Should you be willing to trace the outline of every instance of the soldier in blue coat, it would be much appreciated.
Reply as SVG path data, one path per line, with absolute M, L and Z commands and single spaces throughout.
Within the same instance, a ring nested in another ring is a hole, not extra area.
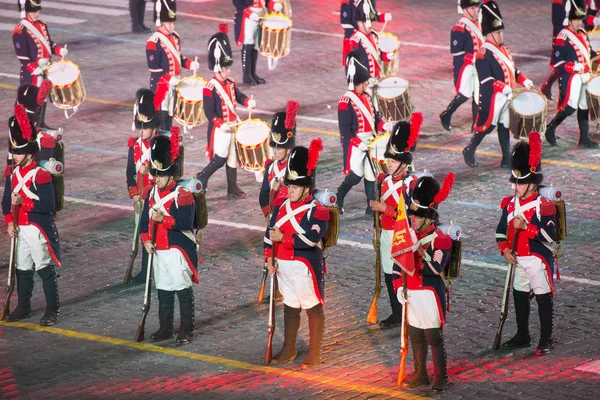
M 552 0 L 552 4 L 551 19 L 553 28 L 552 39 L 552 46 L 554 47 L 556 38 L 564 26 L 566 13 L 565 9 L 566 5 L 571 0 Z M 540 87 L 541 91 L 549 101 L 553 99 L 552 92 L 552 86 L 558 78 L 558 73 L 551 60 L 549 64 L 551 71 L 545 82 Z

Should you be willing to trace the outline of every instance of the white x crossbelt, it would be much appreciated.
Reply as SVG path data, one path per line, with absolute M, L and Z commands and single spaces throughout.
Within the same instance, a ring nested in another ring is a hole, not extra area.
M 308 204 L 306 204 L 292 211 L 291 204 L 289 199 L 284 202 L 283 206 L 286 210 L 286 215 L 284 216 L 276 222 L 275 227 L 279 228 L 288 221 L 290 222 L 294 229 L 298 234 L 304 234 L 307 232 L 301 228 L 295 216 L 312 208 L 314 204 L 314 201 Z
M 155 32 L 155 36 L 161 41 L 161 43 L 165 45 L 169 51 L 173 56 L 181 69 L 181 54 L 175 47 L 169 38 L 162 33 L 160 32 Z
M 372 114 L 365 105 L 355 93 L 351 91 L 346 91 L 345 96 L 347 97 L 357 106 L 369 124 L 372 132 L 376 132 L 375 126 L 375 122 L 374 118 Z
M 213 84 L 219 95 L 225 103 L 226 105 L 229 109 L 232 114 L 236 116 L 237 119 L 239 119 L 235 109 L 235 105 L 233 104 L 232 100 L 218 80 L 213 78 L 209 82 Z
M 172 200 L 177 198 L 179 193 L 179 189 L 178 188 L 164 197 L 162 199 L 157 191 L 154 187 L 153 192 L 153 196 L 155 204 L 151 207 L 153 211 L 159 211 L 165 216 L 171 216 L 165 208 L 165 204 Z
M 485 42 L 485 39 L 479 27 L 476 26 L 472 21 L 465 17 L 461 17 L 459 21 L 463 23 L 474 33 L 475 33 L 481 42 Z
M 52 54 L 52 52 L 50 44 L 46 38 L 44 37 L 43 33 L 38 30 L 31 22 L 25 19 L 21 20 L 21 24 L 25 26 L 44 46 L 48 51 L 49 54 Z
M 389 186 L 385 193 L 381 196 L 381 200 L 385 202 L 392 195 L 396 203 L 399 201 L 399 195 L 398 191 L 406 182 L 407 186 L 412 179 L 412 177 L 407 177 L 409 178 L 398 180 L 400 181 L 394 182 L 391 176 L 385 179 L 389 181 Z
M 363 43 L 365 48 L 367 52 L 371 54 L 371 55 L 375 61 L 380 67 L 381 68 L 380 54 L 369 39 L 364 33 L 357 30 L 356 33 L 358 33 L 360 37 L 360 42 Z
M 25 185 L 34 178 L 40 168 L 41 167 L 36 167 L 28 172 L 24 177 L 21 175 L 20 168 L 15 169 L 15 176 L 17 180 L 17 184 L 15 186 L 13 190 L 12 194 L 18 193 L 22 190 L 28 198 L 38 201 L 41 199 L 34 193 Z
M 525 212 L 537 207 L 540 203 L 540 202 L 539 198 L 524 206 L 520 206 L 520 203 L 518 199 L 514 199 L 515 203 L 515 208 L 512 213 L 508 214 L 507 219 L 507 223 L 508 223 L 513 220 L 516 216 L 523 215 L 524 215 Z M 515 212 L 518 208 L 518 212 L 515 216 Z
M 579 51 L 583 56 L 589 68 L 591 68 L 590 55 L 590 53 L 588 49 L 574 33 L 564 28 L 561 32 L 565 34 L 569 40 L 573 43 L 573 45 L 577 47 Z
M 278 166 L 277 163 L 279 162 L 275 161 L 271 164 L 271 168 L 274 173 L 274 176 L 270 183 L 270 185 L 271 189 L 275 181 L 275 179 L 281 180 L 284 176 L 285 172 L 285 168 L 280 170 Z
M 141 139 L 138 139 L 139 147 L 140 145 L 141 154 L 139 159 L 136 163 L 136 170 L 139 171 L 139 170 L 145 162 L 149 161 L 149 156 L 150 150 L 149 146 L 147 149 L 146 147 Z
M 498 58 L 503 62 L 512 74 L 513 77 L 515 77 L 515 69 L 514 62 L 509 59 L 503 52 L 492 44 L 488 42 L 487 42 L 485 43 L 484 43 L 483 47 L 489 50 Z

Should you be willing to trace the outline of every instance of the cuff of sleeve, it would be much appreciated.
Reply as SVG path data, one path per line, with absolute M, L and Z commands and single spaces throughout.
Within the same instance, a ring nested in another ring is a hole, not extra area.
M 500 251 L 500 253 L 503 257 L 503 254 L 504 250 L 509 248 L 509 246 L 508 241 L 503 241 L 498 243 L 498 247 Z
M 171 216 L 165 216 L 164 215 L 162 224 L 165 229 L 172 229 L 175 224 L 175 218 Z
M 397 209 L 393 207 L 388 205 L 386 208 L 385 213 L 385 215 L 389 217 L 389 218 L 396 219 L 397 215 Z
M 538 227 L 532 224 L 528 224 L 525 230 L 525 231 L 527 235 L 530 239 L 535 237 L 538 235 L 539 231 Z
M 62 49 L 62 47 L 57 45 L 56 47 L 55 45 L 54 51 L 55 55 L 60 57 L 61 56 L 60 52 Z
M 464 62 L 467 64 L 472 64 L 474 59 L 474 54 L 470 53 L 469 53 L 464 56 Z
M 137 186 L 130 186 L 128 187 L 129 197 L 132 198 L 134 198 L 132 197 L 139 194 L 139 192 Z
M 247 107 L 248 107 L 248 104 L 250 99 L 248 98 L 247 97 L 244 101 L 244 106 Z
M 216 117 L 214 118 L 213 119 L 213 125 L 215 128 L 219 128 L 223 125 L 224 121 L 222 118 L 218 118 Z
M 192 61 L 191 59 L 186 59 L 185 63 L 184 68 L 189 69 L 187 70 L 191 69 L 191 65 Z
M 8 224 L 13 222 L 13 216 L 11 212 L 10 214 L 8 214 L 4 215 L 4 219 L 6 224 L 8 225 Z
M 398 290 L 402 285 L 402 279 L 400 278 L 396 278 L 398 279 L 393 279 L 393 282 L 394 292 L 397 292 Z
M 383 22 L 381 23 L 385 22 L 385 13 L 378 13 L 377 16 L 378 22 Z
M 384 122 L 383 120 L 379 122 L 378 127 L 378 131 L 382 132 L 384 130 L 385 120 Z
M 524 82 L 528 79 L 523 73 L 520 73 L 518 78 L 517 81 L 520 85 L 524 86 Z
M 34 201 L 28 198 L 23 198 L 21 208 L 24 212 L 31 212 L 35 206 Z
M 294 240 L 293 235 L 291 234 L 284 234 L 281 242 L 284 247 L 288 249 L 292 249 L 293 248 Z
M 265 217 L 268 215 L 269 211 L 269 205 L 265 205 L 267 206 L 262 207 L 262 211 Z
M 147 233 L 142 233 L 140 237 L 141 237 L 142 244 L 143 243 L 144 243 L 151 240 L 150 234 L 146 232 Z
M 574 64 L 573 62 L 569 62 L 565 64 L 564 68 L 567 73 L 573 73 Z
M 271 258 L 273 254 L 272 249 L 272 248 L 265 248 L 264 250 L 264 254 L 265 262 L 270 256 Z
M 493 90 L 496 92 L 503 92 L 504 89 L 507 85 L 503 82 L 496 80 L 493 84 Z
M 29 73 L 31 73 L 39 66 L 36 63 L 32 62 L 31 62 L 27 64 L 27 69 Z

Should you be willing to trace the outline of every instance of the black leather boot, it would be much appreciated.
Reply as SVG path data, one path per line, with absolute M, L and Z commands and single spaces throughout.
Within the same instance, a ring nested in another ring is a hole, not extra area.
M 575 109 L 568 106 L 566 108 L 558 112 L 555 116 L 547 126 L 545 134 L 545 137 L 548 143 L 552 146 L 557 146 L 557 139 L 555 133 L 556 128 L 569 116 L 575 112 Z
M 169 291 L 158 289 L 159 310 L 158 311 L 160 328 L 155 332 L 150 337 L 153 342 L 157 342 L 167 340 L 173 338 L 174 311 L 175 293 L 174 291 Z
M 509 129 L 500 124 L 498 127 L 497 132 L 499 143 L 501 148 L 502 156 L 500 167 L 507 170 L 510 166 L 511 160 L 510 135 Z
M 469 98 L 461 94 L 457 94 L 453 99 L 447 107 L 445 111 L 440 114 L 440 121 L 443 127 L 446 131 L 450 131 L 452 129 L 451 124 L 452 115 L 460 106 L 466 102 Z
M 5 320 L 8 322 L 15 322 L 30 317 L 32 312 L 31 307 L 31 298 L 34 285 L 34 271 L 23 271 L 16 269 L 16 279 L 18 299 L 17 307 L 11 313 L 6 316 Z
M 340 214 L 344 215 L 344 201 L 347 194 L 351 189 L 351 188 L 359 183 L 362 178 L 351 171 L 350 171 L 341 184 L 338 188 L 336 196 L 337 196 L 337 203 L 339 210 Z
M 364 179 L 364 184 L 366 196 L 367 204 L 365 211 L 365 215 L 370 216 L 372 216 L 374 213 L 370 206 L 370 201 L 372 200 L 376 200 L 376 190 L 375 185 L 377 185 L 376 181 L 373 182 L 366 179 Z
M 170 130 L 172 126 L 173 116 L 169 115 L 168 111 L 161 110 L 160 113 L 160 122 L 161 120 L 160 130 L 166 131 L 170 131 Z
M 176 345 L 184 345 L 191 342 L 195 328 L 195 305 L 194 301 L 193 288 L 191 287 L 177 291 L 180 308 L 180 312 L 181 322 L 179 332 L 176 341 Z
M 246 194 L 241 190 L 237 184 L 237 168 L 233 168 L 227 165 L 226 165 L 227 187 L 228 185 L 227 194 L 227 199 L 246 199 Z
M 45 123 L 46 111 L 48 103 L 51 99 L 47 99 L 40 107 L 38 121 L 38 126 L 40 129 L 55 130 L 55 129 L 50 127 Z
M 215 155 L 206 167 L 200 172 L 196 174 L 196 178 L 201 182 L 203 190 L 206 192 L 209 178 L 219 169 L 226 164 L 226 159 Z
M 139 23 L 140 27 L 144 30 L 145 33 L 151 33 L 152 31 L 151 29 L 147 27 L 144 23 L 145 18 L 146 0 L 138 0 L 139 2 L 138 11 L 139 9 Z
M 392 314 L 387 318 L 379 322 L 379 326 L 382 328 L 390 328 L 395 327 L 401 324 L 402 318 L 402 306 L 399 302 L 393 287 L 393 279 L 391 274 L 384 273 L 385 281 L 389 297 L 392 310 Z
M 478 146 L 486 135 L 488 133 L 473 131 L 473 134 L 469 143 L 462 151 L 464 160 L 467 165 L 471 167 L 474 167 L 478 165 L 475 159 L 475 153 Z
M 145 31 L 140 24 L 140 13 L 139 9 L 140 5 L 140 0 L 129 0 L 129 8 L 132 27 L 132 33 L 145 33 Z
M 551 72 L 550 73 L 545 82 L 541 85 L 540 90 L 548 100 L 553 100 L 552 91 L 552 86 L 557 79 L 558 78 L 558 74 L 556 69 L 552 68 Z
M 529 347 L 531 343 L 531 340 L 529 332 L 529 322 L 530 306 L 529 293 L 515 290 L 513 288 L 513 293 L 517 326 L 517 332 L 515 336 L 502 345 L 503 348 L 514 348 Z
M 243 74 L 243 83 L 248 85 L 253 86 L 257 85 L 256 81 L 253 78 L 251 73 L 252 63 L 252 51 L 253 45 L 249 45 L 244 44 L 241 51 Z
M 306 369 L 315 368 L 321 364 L 321 353 L 325 319 L 322 304 L 319 304 L 305 311 L 307 311 L 309 325 L 310 339 L 309 350 L 306 357 L 301 364 L 301 368 Z
M 266 80 L 260 77 L 256 74 L 256 69 L 259 52 L 252 45 L 252 50 L 251 71 L 251 75 L 254 81 L 258 84 L 266 84 Z
M 421 386 L 428 385 L 430 382 L 429 376 L 426 365 L 428 346 L 426 339 L 425 330 L 409 326 L 409 331 L 413 356 L 413 360 L 415 367 L 415 372 L 403 382 L 403 386 L 410 389 Z
M 147 273 L 148 253 L 142 243 L 138 246 L 141 248 L 142 256 L 141 270 L 134 276 L 129 280 L 128 284 L 133 285 L 138 285 L 145 284 L 147 277 Z
M 437 392 L 441 392 L 447 390 L 449 385 L 447 370 L 447 359 L 444 339 L 442 333 L 441 328 L 436 328 L 432 329 L 426 329 L 425 334 L 427 342 L 432 348 L 432 358 L 434 366 L 434 381 L 432 389 Z
M 553 341 L 552 337 L 553 329 L 553 301 L 551 293 L 548 293 L 540 295 L 536 295 L 536 300 L 538 304 L 538 310 L 540 321 L 541 334 L 538 346 L 536 350 L 536 355 L 545 355 L 551 352 L 553 348 Z
M 589 136 L 589 110 L 577 109 L 577 118 L 579 129 L 580 136 L 578 146 L 590 149 L 595 149 L 599 147 L 598 143 L 591 140 Z
M 477 117 L 479 111 L 479 107 L 477 103 L 476 103 L 474 99 L 472 102 L 472 125 L 471 127 L 473 132 L 475 124 Z
M 296 341 L 301 319 L 301 308 L 294 308 L 284 305 L 284 343 L 282 348 L 272 359 L 272 364 L 281 364 L 293 361 L 297 356 Z
M 60 306 L 57 277 L 53 264 L 39 270 L 38 273 L 42 281 L 44 293 L 46 301 L 46 309 L 44 315 L 40 321 L 40 325 L 45 326 L 51 326 L 55 324 L 58 318 Z

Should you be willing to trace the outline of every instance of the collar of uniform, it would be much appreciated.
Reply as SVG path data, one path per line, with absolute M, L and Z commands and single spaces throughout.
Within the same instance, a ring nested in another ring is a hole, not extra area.
M 392 174 L 392 180 L 393 182 L 397 182 L 403 179 L 405 179 L 407 178 L 407 174 L 405 170 L 403 173 L 397 176 L 393 176 Z
M 278 167 L 283 168 L 286 166 L 287 162 L 287 158 L 282 161 L 277 160 L 277 163 Z
M 156 30 L 159 32 L 163 34 L 168 37 L 172 36 L 172 33 L 170 33 L 162 26 L 161 26 Z
M 32 162 L 28 165 L 24 167 L 19 167 L 19 168 L 23 175 L 27 173 L 36 167 L 37 165 L 35 161 L 36 160 L 32 160 Z
M 534 194 L 528 197 L 523 199 L 519 199 L 519 201 L 521 205 L 526 204 L 537 199 L 538 195 L 538 194 L 537 190 Z
M 159 190 L 159 194 L 162 197 L 167 194 L 171 192 L 176 185 L 176 183 L 174 179 L 168 186 L 161 190 L 160 188 Z
M 290 202 L 294 209 L 295 208 L 299 207 L 305 204 L 310 203 L 313 199 L 313 197 L 311 193 L 309 196 L 308 196 L 303 200 L 301 200 L 297 202 Z
M 431 224 L 429 227 L 424 230 L 420 232 L 416 232 L 417 238 L 420 239 L 429 235 L 433 232 L 436 228 L 434 224 Z

